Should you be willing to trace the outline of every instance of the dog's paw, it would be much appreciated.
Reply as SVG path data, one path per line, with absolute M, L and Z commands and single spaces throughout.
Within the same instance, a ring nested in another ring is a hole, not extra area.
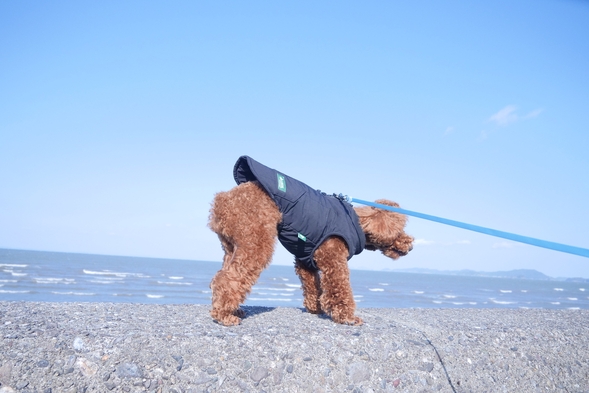
M 341 324 L 352 326 L 359 326 L 363 324 L 363 320 L 359 317 L 354 317 L 350 319 L 340 320 L 342 321 L 335 321 Z
M 305 308 L 308 313 L 313 314 L 322 314 L 324 313 L 320 307 L 314 308 L 308 307 L 306 306 Z
M 348 325 L 359 326 L 363 324 L 363 320 L 359 317 L 355 316 L 352 322 L 347 322 Z
M 214 321 L 222 325 L 227 326 L 232 326 L 239 325 L 242 319 L 237 315 L 239 311 L 244 312 L 239 309 L 231 313 L 227 314 L 227 311 L 220 312 L 219 310 L 212 310 L 211 315 Z
M 332 320 L 337 323 L 354 326 L 358 326 L 363 324 L 363 320 L 359 317 L 353 315 L 349 316 L 338 315 L 333 313 L 331 315 Z
M 233 315 L 229 315 L 222 318 L 216 319 L 217 322 L 225 326 L 235 326 L 240 324 L 242 319 L 238 317 Z

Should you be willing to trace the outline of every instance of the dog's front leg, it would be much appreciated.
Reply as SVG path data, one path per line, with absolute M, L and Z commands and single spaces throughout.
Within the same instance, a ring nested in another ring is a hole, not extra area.
M 321 292 L 319 272 L 310 270 L 305 267 L 302 262 L 296 259 L 295 267 L 295 271 L 301 281 L 304 299 L 303 304 L 308 312 L 314 314 L 321 314 L 322 312 L 320 301 Z
M 349 270 L 347 260 L 349 253 L 345 242 L 341 239 L 337 237 L 331 237 L 324 242 L 315 252 L 314 259 L 321 273 L 321 287 L 322 293 L 320 298 L 321 308 L 330 315 L 333 321 L 343 324 L 358 325 L 363 323 L 362 319 L 355 315 L 355 303 L 349 277 Z

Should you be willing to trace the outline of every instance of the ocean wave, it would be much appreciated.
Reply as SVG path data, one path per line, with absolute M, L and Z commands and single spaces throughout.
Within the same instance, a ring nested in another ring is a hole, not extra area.
M 384 289 L 380 288 L 368 288 L 369 291 L 376 292 L 384 292 Z
M 114 283 L 120 284 L 125 282 L 121 279 L 113 280 L 115 279 L 110 279 L 110 281 L 108 277 L 103 278 L 105 279 L 99 279 L 87 280 L 87 282 L 95 283 L 100 284 L 116 284 Z
M 5 270 L 5 272 L 7 272 L 11 273 L 12 276 L 17 277 L 23 277 L 28 275 L 28 273 L 26 273 L 10 271 Z
M 139 273 L 117 272 L 108 270 L 99 271 L 95 271 L 84 269 L 83 268 L 83 273 L 86 274 L 91 275 L 108 276 L 112 276 L 122 278 L 126 278 L 127 276 L 143 278 L 149 278 L 150 276 L 140 273 Z
M 556 291 L 564 291 L 564 289 L 562 288 L 552 288 Z
M 272 295 L 277 296 L 275 295 L 282 296 L 294 296 L 294 293 L 270 293 L 254 291 L 252 294 L 259 295 Z
M 443 297 L 449 299 L 453 299 L 457 297 L 456 295 L 443 295 Z
M 157 281 L 158 284 L 167 285 L 185 285 L 190 286 L 194 284 L 190 282 L 171 282 L 161 281 Z
M 551 302 L 551 304 L 555 305 L 559 305 L 562 303 L 558 302 Z
M 424 294 L 424 291 L 420 291 L 414 290 L 413 293 L 418 294 Z
M 516 304 L 517 302 L 504 301 L 500 301 L 492 298 L 488 300 L 495 304 L 505 305 Z
M 47 278 L 38 277 L 37 278 L 33 278 L 34 281 L 39 284 L 65 284 L 67 285 L 72 284 L 76 284 L 75 279 L 59 278 L 53 278 L 45 277 Z
M 390 285 L 387 283 L 379 283 L 379 285 L 386 286 Z
M 278 288 L 260 287 L 254 289 L 258 290 L 262 290 L 277 291 L 287 291 L 291 292 L 292 291 L 296 291 L 296 289 L 300 289 L 300 286 L 297 286 L 297 288 Z
M 283 284 L 288 287 L 300 289 L 301 288 L 301 284 L 290 284 L 286 283 L 288 284 Z
M 146 294 L 146 295 L 148 298 L 157 299 L 165 297 L 164 295 L 160 295 Z
M 15 283 L 19 281 L 17 280 L 5 279 L 1 279 L 3 280 L 0 280 L 1 283 Z
M 116 282 L 124 282 L 122 281 L 126 278 L 122 277 L 106 276 L 99 276 L 97 277 L 92 277 L 93 279 L 97 279 L 109 281 Z
M 181 276 L 180 276 L 170 276 L 167 278 L 174 280 L 181 280 L 185 278 Z
M 568 297 L 567 299 L 572 301 L 576 301 L 579 299 L 574 297 L 573 297 Z
M 502 293 L 512 293 L 512 290 L 500 290 L 502 289 L 498 290 Z
M 294 299 L 278 298 L 248 298 L 248 300 L 255 301 L 279 301 L 290 302 Z
M 26 290 L 22 291 L 12 290 L 0 290 L 0 293 L 13 294 L 31 293 L 31 291 Z
M 68 291 L 68 292 L 53 291 L 50 293 L 61 295 L 83 296 L 93 296 L 97 295 L 95 293 L 81 292 Z
M 5 267 L 14 267 L 25 268 L 29 266 L 26 264 L 8 264 L 0 263 L 0 268 Z

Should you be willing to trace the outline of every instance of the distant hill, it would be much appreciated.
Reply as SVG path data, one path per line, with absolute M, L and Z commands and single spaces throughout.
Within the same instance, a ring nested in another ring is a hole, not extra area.
M 567 278 L 564 280 L 568 282 L 585 283 L 589 283 L 589 279 L 577 277 L 572 277 L 574 278 Z
M 409 269 L 395 269 L 392 271 L 399 272 L 426 274 L 451 275 L 484 277 L 507 278 L 521 279 L 538 280 L 557 280 L 557 279 L 546 275 L 536 270 L 530 269 L 519 269 L 507 271 L 485 272 L 470 270 L 466 269 L 462 270 L 442 270 L 418 268 L 411 268 Z

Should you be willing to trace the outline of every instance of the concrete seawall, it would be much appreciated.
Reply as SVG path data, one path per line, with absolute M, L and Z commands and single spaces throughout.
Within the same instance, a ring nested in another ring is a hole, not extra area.
M 298 308 L 272 308 L 246 307 L 247 316 L 240 326 L 226 328 L 212 322 L 206 305 L 144 305 L 140 304 L 0 302 L 0 393 L 19 392 L 349 392 L 589 392 L 589 311 L 480 309 L 359 309 L 358 313 L 366 322 L 358 327 L 337 325 L 327 318 L 309 314 Z

